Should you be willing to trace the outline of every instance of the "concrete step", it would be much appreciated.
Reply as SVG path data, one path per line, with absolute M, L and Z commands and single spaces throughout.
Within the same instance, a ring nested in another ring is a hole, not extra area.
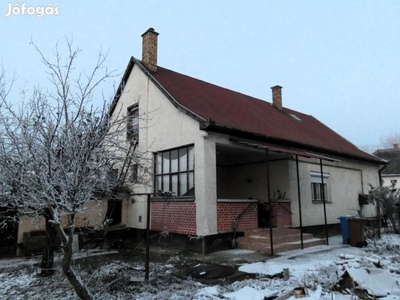
M 284 236 L 290 234 L 300 234 L 300 229 L 284 228 L 272 228 L 272 231 L 273 237 L 280 236 Z M 269 238 L 270 230 L 269 228 L 258 228 L 256 229 L 252 229 L 244 231 L 244 234 L 247 235 L 253 235 L 268 236 Z
M 299 249 L 301 249 L 301 239 L 300 230 L 296 229 L 280 228 L 274 228 L 272 233 L 273 237 L 273 244 L 274 254 L 281 252 Z M 271 244 L 269 236 L 269 229 L 255 229 L 253 230 L 246 231 L 243 237 L 238 238 L 238 247 L 244 249 L 268 253 L 271 254 Z M 306 248 L 318 245 L 322 245 L 326 244 L 325 239 L 314 238 L 312 234 L 303 233 L 303 247 Z

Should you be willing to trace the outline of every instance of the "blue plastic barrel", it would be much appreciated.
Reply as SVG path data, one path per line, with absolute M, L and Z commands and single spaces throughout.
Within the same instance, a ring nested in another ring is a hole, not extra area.
M 344 215 L 346 216 L 341 216 L 338 218 L 340 221 L 341 227 L 341 231 L 343 242 L 343 244 L 349 244 L 349 230 L 348 219 L 349 219 L 353 217 L 350 215 Z

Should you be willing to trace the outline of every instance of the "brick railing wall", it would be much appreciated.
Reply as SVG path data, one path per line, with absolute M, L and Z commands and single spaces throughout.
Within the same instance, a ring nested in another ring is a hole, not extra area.
M 271 223 L 273 227 L 292 227 L 291 207 L 291 203 L 290 200 L 278 200 L 277 202 L 273 203 L 272 204 L 272 218 Z
M 196 235 L 196 202 L 180 201 L 182 202 L 174 201 L 168 201 L 164 202 L 152 201 L 151 204 L 151 230 L 158 231 L 166 230 L 167 231 L 173 233 L 189 235 Z
M 235 220 L 239 217 L 242 212 L 245 211 L 238 221 L 237 226 L 237 230 L 253 229 L 258 227 L 257 206 L 256 202 L 251 203 L 247 202 L 217 202 L 217 227 L 218 233 L 229 232 L 235 231 L 233 227 Z

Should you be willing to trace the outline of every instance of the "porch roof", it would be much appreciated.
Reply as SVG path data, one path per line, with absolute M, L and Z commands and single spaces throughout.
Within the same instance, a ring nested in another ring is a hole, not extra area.
M 257 148 L 266 149 L 267 149 L 274 152 L 285 153 L 310 158 L 314 158 L 321 159 L 329 161 L 333 161 L 340 162 L 340 160 L 336 158 L 325 156 L 327 155 L 321 155 L 316 153 L 312 153 L 298 148 L 293 148 L 278 146 L 266 143 L 261 143 L 249 141 L 231 139 L 232 142 L 235 142 L 244 145 Z

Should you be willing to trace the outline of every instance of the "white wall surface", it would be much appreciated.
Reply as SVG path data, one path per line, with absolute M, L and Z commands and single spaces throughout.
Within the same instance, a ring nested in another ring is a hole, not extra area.
M 371 204 L 360 207 L 358 200 L 358 194 L 367 194 L 369 190 L 369 184 L 375 185 L 379 182 L 378 175 L 378 166 L 365 163 L 364 164 L 353 161 L 347 161 L 343 160 L 339 162 L 331 162 L 323 161 L 323 173 L 330 176 L 323 181 L 327 183 L 328 191 L 328 203 L 326 203 L 327 221 L 328 224 L 334 224 L 339 222 L 338 217 L 345 215 L 359 215 L 359 213 L 366 217 L 370 217 L 375 215 L 375 207 Z M 303 158 L 299 163 L 301 198 L 302 222 L 304 226 L 311 226 L 324 224 L 324 218 L 323 203 L 312 202 L 311 193 L 311 172 L 320 172 L 320 166 L 318 161 Z M 291 198 L 292 202 L 293 222 L 293 226 L 296 227 L 300 225 L 299 214 L 299 209 L 297 193 L 297 181 L 295 161 L 292 161 L 290 166 L 291 174 L 291 190 L 294 192 Z
M 122 112 L 121 116 L 126 115 L 127 107 L 139 102 L 139 151 L 147 154 L 150 184 L 153 185 L 153 153 L 191 144 L 195 145 L 195 197 L 197 213 L 197 226 L 199 235 L 216 233 L 216 195 L 215 144 L 207 139 L 199 129 L 199 123 L 175 107 L 146 75 L 135 65 L 126 83 L 124 91 L 119 100 L 116 110 Z M 146 197 L 134 196 L 134 201 L 130 200 L 126 202 L 127 215 L 125 220 L 128 227 L 145 229 L 146 225 Z M 151 192 L 151 186 L 135 186 L 135 193 Z M 140 216 L 143 222 L 138 222 Z
M 219 198 L 243 199 L 252 198 L 267 201 L 266 163 L 233 167 L 218 167 L 217 173 L 216 160 L 216 144 L 233 145 L 225 135 L 210 133 L 206 136 L 199 128 L 198 122 L 176 108 L 136 65 L 134 66 L 116 109 L 124 115 L 128 107 L 135 103 L 139 103 L 140 118 L 139 143 L 139 151 L 147 152 L 150 184 L 153 178 L 152 169 L 153 152 L 194 144 L 195 148 L 195 196 L 197 215 L 197 235 L 213 234 L 217 232 L 216 215 L 217 185 Z M 339 162 L 330 162 L 324 161 L 324 173 L 329 173 L 328 186 L 330 203 L 326 204 L 329 224 L 338 223 L 338 217 L 345 214 L 356 215 L 358 209 L 366 216 L 371 216 L 375 213 L 373 205 L 366 205 L 361 210 L 358 204 L 358 193 L 369 193 L 369 183 L 376 186 L 379 182 L 378 177 L 378 166 L 350 160 L 343 160 Z M 295 160 L 270 161 L 271 195 L 279 189 L 282 193 L 286 193 L 285 198 L 292 200 L 293 226 L 299 226 L 297 188 L 297 180 Z M 320 172 L 319 161 L 300 157 L 300 167 L 303 226 L 310 226 L 324 223 L 322 204 L 316 204 L 311 202 L 311 183 L 310 172 Z M 145 197 L 134 196 L 134 201 L 130 200 L 126 201 L 126 226 L 144 229 L 146 224 L 146 204 Z M 151 186 L 137 186 L 135 192 L 151 192 Z M 138 221 L 141 216 L 142 222 Z

